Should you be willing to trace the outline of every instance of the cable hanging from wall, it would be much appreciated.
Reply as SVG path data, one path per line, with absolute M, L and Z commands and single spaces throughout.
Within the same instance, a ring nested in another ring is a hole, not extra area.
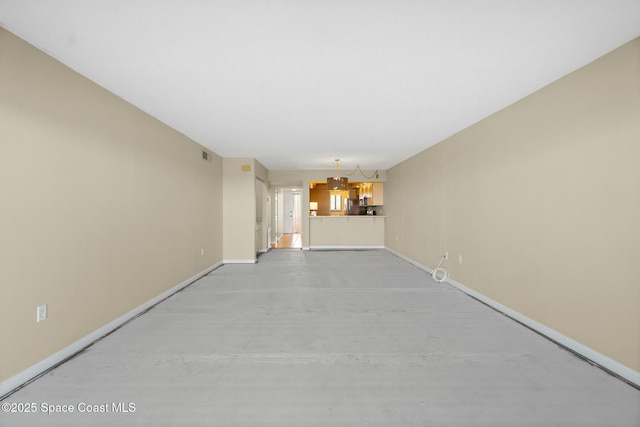
M 367 176 L 360 167 L 360 165 L 358 164 L 353 172 L 349 173 L 345 173 L 345 175 L 350 176 L 354 175 L 356 172 L 360 171 L 361 175 L 367 179 L 371 180 L 372 178 L 378 179 L 379 175 L 379 170 L 378 172 L 377 168 L 372 176 Z
M 442 263 L 448 258 L 448 254 L 446 251 L 437 267 L 433 270 L 431 275 L 432 275 L 433 280 L 439 283 L 441 283 L 447 280 L 448 279 L 448 275 L 447 271 L 443 268 L 441 268 Z M 440 277 L 438 277 L 439 275 L 440 273 Z
M 363 171 L 358 164 L 356 168 L 353 172 L 349 173 L 343 173 L 344 177 L 341 176 L 341 171 L 339 163 L 340 159 L 338 158 L 334 160 L 336 163 L 336 171 L 335 176 L 327 178 L 327 185 L 330 190 L 347 190 L 348 178 L 345 176 L 352 176 L 359 171 L 364 178 L 370 180 L 374 178 L 378 180 L 379 174 L 379 170 L 376 170 L 372 176 L 367 176 Z

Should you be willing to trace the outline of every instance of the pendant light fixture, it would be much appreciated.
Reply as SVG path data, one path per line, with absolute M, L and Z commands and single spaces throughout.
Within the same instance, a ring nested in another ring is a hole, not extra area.
M 331 190 L 343 191 L 347 190 L 348 178 L 344 177 L 340 177 L 339 167 L 339 163 L 340 159 L 335 159 L 336 165 L 336 173 L 334 177 L 327 177 L 327 183 L 328 189 Z

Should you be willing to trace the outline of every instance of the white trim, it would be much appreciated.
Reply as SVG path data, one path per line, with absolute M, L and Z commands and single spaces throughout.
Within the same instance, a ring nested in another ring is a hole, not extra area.
M 385 249 L 393 254 L 398 257 L 404 260 L 425 271 L 430 274 L 431 274 L 433 270 L 408 257 L 399 252 L 396 251 L 388 247 L 385 247 Z
M 313 245 L 308 248 L 314 250 L 350 250 L 373 249 L 385 249 L 385 247 L 383 246 L 372 245 L 364 246 L 329 246 Z
M 52 367 L 77 353 L 97 340 L 111 332 L 136 316 L 189 285 L 223 264 L 224 263 L 220 262 L 215 264 L 146 302 L 73 343 L 30 367 L 0 383 L 0 398 L 11 392 L 15 389 L 28 382 L 45 372 Z
M 225 264 L 254 264 L 256 263 L 256 259 L 240 259 L 232 260 L 234 259 L 230 260 L 223 260 L 222 263 Z
M 636 371 L 597 351 L 578 342 L 567 336 L 496 301 L 476 291 L 449 278 L 446 282 L 457 288 L 463 292 L 497 310 L 548 338 L 567 348 L 594 363 L 636 385 L 640 387 L 640 372 Z M 387 247 L 388 251 L 421 269 L 431 274 L 433 270 L 394 250 Z

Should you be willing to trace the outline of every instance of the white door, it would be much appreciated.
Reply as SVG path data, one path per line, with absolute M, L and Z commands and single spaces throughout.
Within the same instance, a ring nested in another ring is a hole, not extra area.
M 293 233 L 294 227 L 293 228 L 294 212 L 294 198 L 292 193 L 287 191 L 283 195 L 283 213 L 282 211 L 283 219 L 283 233 Z
M 302 202 L 301 204 L 302 196 L 298 193 L 294 193 L 293 196 L 293 233 L 301 233 L 301 210 Z

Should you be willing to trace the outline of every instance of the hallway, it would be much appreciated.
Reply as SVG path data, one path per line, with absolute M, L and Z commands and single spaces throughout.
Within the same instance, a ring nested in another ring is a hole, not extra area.
M 302 249 L 302 233 L 285 233 L 276 243 L 272 244 L 272 248 L 279 249 Z
M 269 251 L 256 264 L 226 264 L 98 342 L 79 355 L 10 396 L 5 402 L 31 402 L 74 406 L 74 413 L 0 413 L 0 426 L 98 426 L 129 425 L 150 426 L 459 426 L 639 426 L 640 417 L 640 391 L 578 358 L 553 343 L 450 286 L 434 282 L 427 273 L 384 250 L 374 251 Z M 78 405 L 119 403 L 134 404 L 135 412 L 78 412 Z

